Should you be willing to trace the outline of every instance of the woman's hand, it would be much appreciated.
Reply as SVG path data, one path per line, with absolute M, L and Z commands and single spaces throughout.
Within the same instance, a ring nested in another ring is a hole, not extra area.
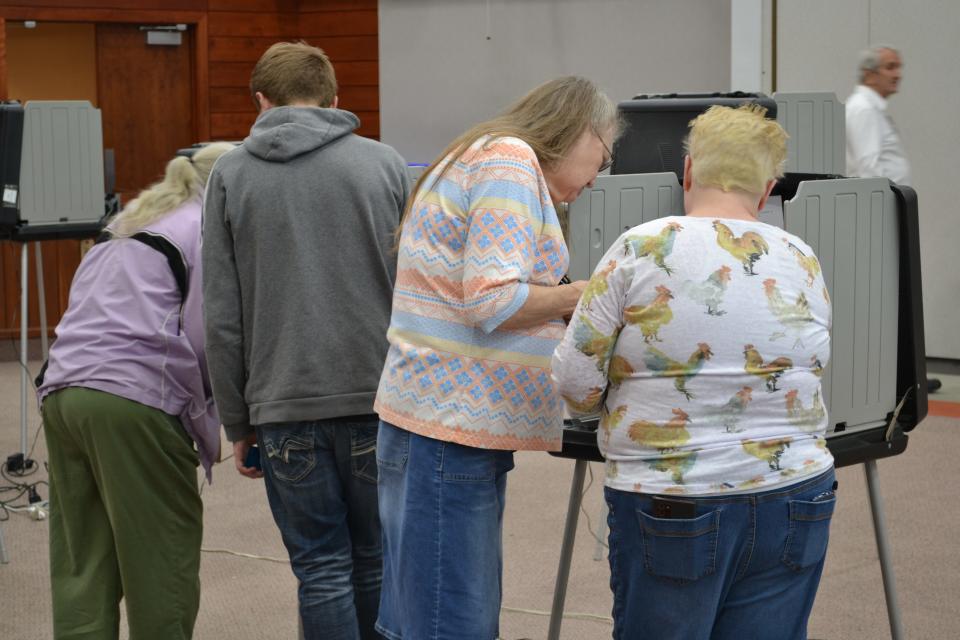
M 566 317 L 572 314 L 588 282 L 583 280 L 552 287 L 546 287 L 533 285 L 529 286 L 527 299 L 517 312 L 501 324 L 499 328 L 505 330 L 515 330 L 540 325 L 548 321 Z

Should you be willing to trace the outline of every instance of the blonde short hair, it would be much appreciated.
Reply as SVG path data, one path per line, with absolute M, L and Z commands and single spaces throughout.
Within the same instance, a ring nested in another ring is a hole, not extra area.
M 692 162 L 692 179 L 702 186 L 721 188 L 724 192 L 739 191 L 754 194 L 763 194 L 769 181 L 781 177 L 785 165 L 787 132 L 775 121 L 765 117 L 766 109 L 756 104 L 745 104 L 736 109 L 723 106 L 713 106 L 690 122 L 690 132 L 685 145 Z

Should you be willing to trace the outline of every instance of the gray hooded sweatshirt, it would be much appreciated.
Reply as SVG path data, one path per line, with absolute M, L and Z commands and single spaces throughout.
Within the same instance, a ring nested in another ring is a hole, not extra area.
M 386 339 L 396 270 L 393 237 L 410 190 L 404 161 L 391 147 L 353 134 L 360 121 L 352 113 L 332 108 L 274 107 L 260 114 L 243 145 L 219 158 L 212 172 L 205 195 L 202 256 L 203 262 L 206 353 L 216 403 L 229 440 L 238 441 L 252 432 L 252 425 L 370 414 L 388 344 Z

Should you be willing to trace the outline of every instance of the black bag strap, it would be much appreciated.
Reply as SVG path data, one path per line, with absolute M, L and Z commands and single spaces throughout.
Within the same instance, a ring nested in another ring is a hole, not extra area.
M 182 329 L 182 308 L 188 292 L 188 273 L 184 257 L 180 250 L 169 240 L 163 236 L 141 231 L 129 237 L 152 248 L 165 256 L 173 274 L 180 293 L 180 305 L 181 311 L 180 325 Z M 48 359 L 43 365 L 34 382 L 37 389 L 41 386 L 49 363 Z M 113 235 L 106 231 L 102 231 L 94 243 L 99 244 L 114 239 Z
M 182 253 L 172 242 L 163 236 L 142 231 L 128 237 L 150 247 L 164 255 L 167 260 L 179 289 L 181 297 L 181 307 L 188 293 L 188 277 L 186 264 Z M 113 235 L 104 230 L 98 237 L 95 244 L 99 244 L 114 239 Z

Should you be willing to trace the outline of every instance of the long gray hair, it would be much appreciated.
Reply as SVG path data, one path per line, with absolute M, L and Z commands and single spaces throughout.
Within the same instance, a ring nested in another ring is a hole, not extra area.
M 416 194 L 428 178 L 436 185 L 446 172 L 482 136 L 500 137 L 516 137 L 530 145 L 542 166 L 549 168 L 554 167 L 562 161 L 583 132 L 592 128 L 599 133 L 613 128 L 615 138 L 619 135 L 622 125 L 615 103 L 590 80 L 576 76 L 565 76 L 547 82 L 533 89 L 496 117 L 473 126 L 452 141 L 423 173 L 412 190 L 413 196 L 408 200 L 403 217 L 409 212 Z M 438 165 L 446 160 L 450 160 L 436 176 L 430 175 Z

